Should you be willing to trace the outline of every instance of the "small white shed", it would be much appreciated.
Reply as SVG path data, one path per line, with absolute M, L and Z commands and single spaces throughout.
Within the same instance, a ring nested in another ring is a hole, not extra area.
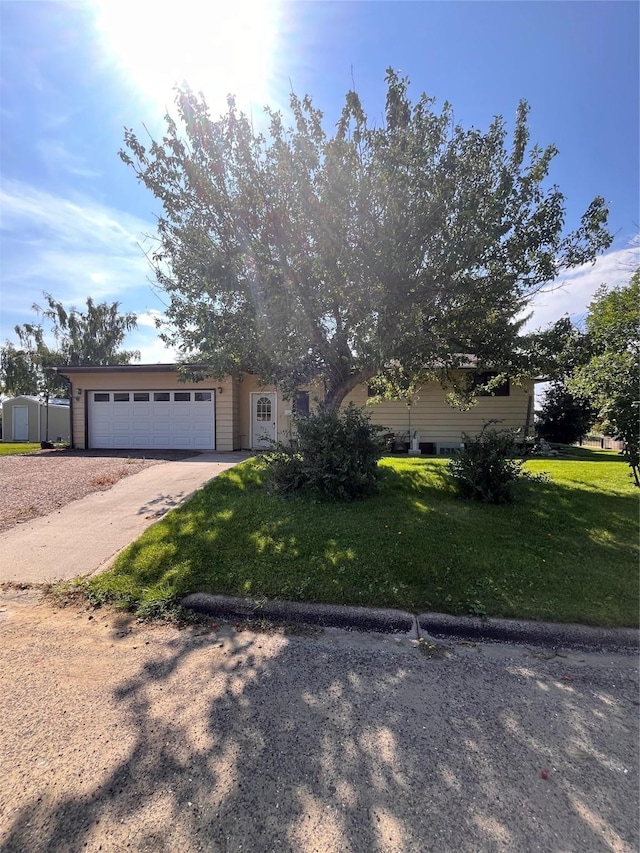
M 50 398 L 48 405 L 38 397 L 24 395 L 2 401 L 2 442 L 26 442 L 39 443 L 46 440 L 69 442 L 70 438 L 70 409 L 69 400 Z

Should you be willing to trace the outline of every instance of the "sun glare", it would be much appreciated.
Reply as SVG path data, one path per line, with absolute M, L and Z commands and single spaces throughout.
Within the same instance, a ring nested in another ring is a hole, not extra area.
M 252 104 L 262 107 L 276 97 L 272 87 L 281 5 L 267 0 L 239 0 L 235 2 L 149 2 L 145 0 L 96 0 L 96 24 L 105 49 L 127 82 L 132 83 L 142 96 L 151 100 L 155 108 L 170 108 L 174 101 L 173 88 L 186 82 L 194 91 L 203 91 L 213 114 L 224 111 L 227 93 L 236 95 L 239 105 L 246 109 Z

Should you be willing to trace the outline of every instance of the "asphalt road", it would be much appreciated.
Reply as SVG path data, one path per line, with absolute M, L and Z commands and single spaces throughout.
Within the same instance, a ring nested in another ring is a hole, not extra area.
M 638 670 L 635 656 L 556 652 L 515 646 L 449 642 L 442 649 L 403 638 L 331 631 L 305 637 L 255 632 L 229 625 L 201 628 L 148 627 L 109 611 L 54 610 L 38 603 L 35 593 L 6 590 L 0 597 L 0 849 L 6 853 L 55 853 L 59 851 L 341 851 L 626 851 L 638 851 Z

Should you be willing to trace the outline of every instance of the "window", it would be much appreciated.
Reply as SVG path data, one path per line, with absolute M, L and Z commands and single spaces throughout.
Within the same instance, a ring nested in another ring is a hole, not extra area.
M 130 402 L 130 394 L 127 392 L 114 392 L 114 402 Z
M 307 416 L 309 415 L 309 391 L 298 391 L 293 402 L 293 409 L 296 414 Z
M 174 392 L 174 402 L 191 402 L 191 392 Z
M 481 391 L 479 395 L 485 397 L 495 396 L 499 397 L 510 396 L 510 385 L 508 377 L 502 384 L 491 391 Z M 491 380 L 495 378 L 498 374 L 495 372 L 484 372 L 475 375 L 473 381 L 473 388 L 485 385 Z
M 110 394 L 108 393 L 94 393 L 94 402 L 109 402 L 110 400 Z
M 194 392 L 194 402 L 211 402 L 212 398 L 212 392 L 200 391 L 202 392 Z
M 170 396 L 169 392 L 154 392 L 154 402 L 170 402 Z
M 258 398 L 256 405 L 256 420 L 262 422 L 271 421 L 271 411 L 272 407 L 270 398 L 263 396 Z
M 149 402 L 150 398 L 149 392 L 134 392 L 133 398 L 134 402 Z

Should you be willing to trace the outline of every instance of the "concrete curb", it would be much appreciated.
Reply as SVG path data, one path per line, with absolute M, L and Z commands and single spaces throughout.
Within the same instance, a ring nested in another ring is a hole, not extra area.
M 295 622 L 354 630 L 387 633 L 409 633 L 417 639 L 417 630 L 415 617 L 402 611 L 390 609 L 375 609 L 345 606 L 266 600 L 259 600 L 202 593 L 195 593 L 187 596 L 181 601 L 182 606 L 193 611 L 220 618 L 243 619 L 264 619 L 275 622 Z
M 417 618 L 419 631 L 427 636 L 461 638 L 517 643 L 540 646 L 570 648 L 598 651 L 637 651 L 640 645 L 640 631 L 630 628 L 621 628 L 609 629 L 574 624 L 537 622 L 526 620 L 494 619 L 483 619 L 468 617 L 460 617 L 437 613 L 422 613 Z
M 465 639 L 561 648 L 570 648 L 594 651 L 637 652 L 640 646 L 640 631 L 628 628 L 608 629 L 573 624 L 547 623 L 519 620 L 460 617 L 437 613 L 424 613 L 417 616 L 398 610 L 253 599 L 193 592 L 182 600 L 182 606 L 195 612 L 222 619 L 263 619 L 274 622 L 303 623 L 350 630 L 409 635 L 414 638 Z

